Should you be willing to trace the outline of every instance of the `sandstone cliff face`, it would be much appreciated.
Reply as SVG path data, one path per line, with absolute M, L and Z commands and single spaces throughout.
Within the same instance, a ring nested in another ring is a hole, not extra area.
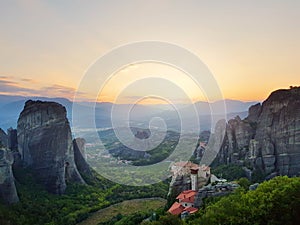
M 4 203 L 9 204 L 15 203 L 19 201 L 18 195 L 17 194 L 15 185 L 14 181 L 14 177 L 12 171 L 13 156 L 11 152 L 1 147 L 0 152 L 0 198 Z
M 25 102 L 25 106 L 19 117 L 17 130 L 18 132 L 18 147 L 23 163 L 23 165 L 32 168 L 36 176 L 37 180 L 45 186 L 49 192 L 59 194 L 64 193 L 66 186 L 66 181 L 84 183 L 84 182 L 77 170 L 74 160 L 74 154 L 70 127 L 66 115 L 66 108 L 59 104 L 54 102 L 30 101 Z
M 8 143 L 8 147 L 10 150 L 16 152 L 14 151 L 18 151 L 17 133 L 17 130 L 12 128 L 9 128 L 7 131 Z
M 190 175 L 181 175 L 179 176 L 172 176 L 171 183 L 170 181 L 169 187 L 168 196 L 172 195 L 176 196 L 182 192 L 182 191 L 186 190 L 190 190 L 191 188 L 191 180 Z
M 251 124 L 251 123 L 245 121 L 240 119 L 240 117 L 236 117 L 236 118 L 229 120 L 226 126 L 226 131 L 224 140 L 220 151 L 216 159 L 220 163 L 227 163 L 242 164 L 244 163 L 244 159 L 248 153 L 249 146 L 249 142 L 253 139 L 255 134 L 255 130 Z
M 224 142 L 216 160 L 218 163 L 231 163 L 238 164 L 261 170 L 266 174 L 276 173 L 282 175 L 287 175 L 291 176 L 300 174 L 300 88 L 293 88 L 286 90 L 278 90 L 274 92 L 264 101 L 262 105 L 258 104 L 250 107 L 248 117 L 243 120 L 236 118 L 228 122 Z
M 74 155 L 75 163 L 80 174 L 86 176 L 91 177 L 93 176 L 90 167 L 86 161 L 85 146 L 86 141 L 82 138 L 77 138 L 73 140 Z
M 6 133 L 0 128 L 0 148 L 1 146 L 4 147 L 8 147 L 8 138 Z

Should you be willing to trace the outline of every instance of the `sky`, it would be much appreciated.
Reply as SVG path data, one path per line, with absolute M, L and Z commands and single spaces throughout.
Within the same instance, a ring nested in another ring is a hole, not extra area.
M 135 1 L 118 1 L 48 0 L 40 1 L 28 0 L 10 1 L 2 0 L 0 6 L 0 94 L 13 95 L 60 97 L 73 99 L 75 92 L 81 99 L 127 103 L 138 97 L 142 103 L 157 103 L 156 99 L 147 99 L 152 86 L 155 90 L 155 96 L 159 96 L 159 102 L 179 102 L 206 100 L 206 93 L 183 72 L 172 66 L 159 63 L 145 63 L 126 65 L 115 73 L 97 90 L 87 88 L 82 91 L 79 87 L 89 68 L 102 56 L 116 48 L 130 43 L 154 40 L 177 45 L 195 54 L 208 68 L 215 80 L 224 98 L 246 101 L 263 101 L 273 90 L 299 85 L 300 63 L 300 0 L 248 0 L 242 1 L 238 0 L 182 1 L 173 0 Z

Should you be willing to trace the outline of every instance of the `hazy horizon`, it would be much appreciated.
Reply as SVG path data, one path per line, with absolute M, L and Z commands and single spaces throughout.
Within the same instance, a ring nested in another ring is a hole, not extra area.
M 29 96 L 23 95 L 16 95 L 4 94 L 0 94 L 0 96 L 15 97 L 25 98 L 28 99 L 32 98 L 34 99 L 38 98 L 57 99 L 65 99 L 71 102 L 73 102 L 73 99 L 71 98 L 60 96 L 56 96 L 52 97 L 50 96 L 46 96 L 28 95 Z M 246 101 L 238 99 L 230 99 L 224 98 L 226 99 L 222 99 L 213 101 L 203 101 L 205 100 L 194 101 L 193 104 L 201 102 L 206 103 L 214 103 L 224 101 L 237 101 L 245 103 L 249 103 L 260 102 L 260 103 L 263 101 L 258 101 L 252 100 Z M 146 104 L 141 103 L 137 103 L 135 104 L 146 105 L 168 105 L 168 103 L 164 103 L 163 102 L 159 103 L 144 103 Z M 108 101 L 97 101 L 96 103 L 100 103 L 119 104 L 133 104 L 131 103 L 116 103 Z M 80 102 L 92 103 L 94 103 L 96 102 L 90 101 L 87 98 L 84 102 L 84 100 Z M 187 105 L 190 103 L 174 103 L 177 104 Z

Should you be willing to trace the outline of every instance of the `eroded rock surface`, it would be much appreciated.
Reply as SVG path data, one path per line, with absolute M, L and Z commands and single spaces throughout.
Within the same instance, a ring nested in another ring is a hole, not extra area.
M 24 108 L 19 117 L 17 130 L 18 132 L 18 147 L 23 165 L 32 168 L 38 181 L 44 185 L 49 192 L 59 194 L 64 193 L 66 186 L 66 181 L 84 183 L 84 182 L 77 169 L 74 159 L 74 153 L 70 127 L 66 115 L 66 108 L 59 104 L 54 102 L 33 101 L 29 100 L 25 104 Z
M 3 148 L 0 148 L 0 197 L 3 202 L 7 204 L 10 204 L 18 202 L 19 200 L 16 189 L 14 181 L 14 178 L 12 170 L 13 156 L 11 152 Z
M 8 137 L 6 133 L 0 128 L 0 147 L 8 147 Z
M 267 174 L 277 173 L 279 175 L 288 175 L 290 176 L 299 175 L 300 171 L 300 87 L 293 87 L 292 88 L 283 90 L 278 90 L 274 92 L 261 104 L 257 104 L 249 108 L 249 116 L 243 120 L 238 117 L 229 121 L 226 128 L 226 135 L 221 150 L 215 160 L 220 163 L 231 163 L 245 165 L 254 169 L 258 169 Z
M 85 151 L 85 143 L 86 143 L 85 139 L 81 138 L 77 138 L 73 140 L 74 153 L 74 157 L 77 168 L 81 175 L 87 176 L 89 177 L 93 177 L 91 169 L 89 165 L 86 160 L 87 159 Z

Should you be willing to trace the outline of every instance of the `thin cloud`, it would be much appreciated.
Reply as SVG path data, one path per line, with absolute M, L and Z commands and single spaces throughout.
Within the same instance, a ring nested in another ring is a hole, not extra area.
M 56 84 L 50 86 L 46 86 L 38 88 L 31 88 L 27 87 L 28 83 L 29 82 L 34 80 L 28 79 L 21 79 L 18 81 L 12 80 L 12 77 L 1 76 L 0 79 L 0 93 L 2 94 L 13 95 L 36 96 L 61 97 L 72 99 L 74 98 L 75 92 L 79 97 L 84 98 L 88 95 L 82 92 L 76 92 L 78 91 L 74 88 Z
M 20 81 L 27 82 L 35 82 L 33 83 L 37 82 L 32 79 L 23 78 L 19 80 L 22 80 Z
M 71 99 L 72 98 L 74 97 L 75 93 L 79 96 L 81 97 L 85 97 L 85 93 L 81 92 L 76 92 L 78 91 L 74 88 L 61 85 L 55 84 L 54 85 L 43 87 L 39 90 L 40 92 L 47 96 L 54 96 L 52 95 L 59 96 L 63 96 Z
M 1 79 L 0 77 L 0 83 L 4 85 L 9 85 L 7 86 L 12 85 L 17 85 L 17 83 L 13 81 L 5 80 L 7 79 Z
M 0 92 L 3 93 L 12 94 L 12 95 L 16 94 L 27 93 L 32 92 L 30 93 L 34 94 L 35 90 L 28 88 L 20 86 L 20 84 L 14 81 L 9 80 L 1 78 L 0 79 Z
M 5 76 L 0 76 L 0 79 L 3 80 L 9 79 L 11 77 Z

